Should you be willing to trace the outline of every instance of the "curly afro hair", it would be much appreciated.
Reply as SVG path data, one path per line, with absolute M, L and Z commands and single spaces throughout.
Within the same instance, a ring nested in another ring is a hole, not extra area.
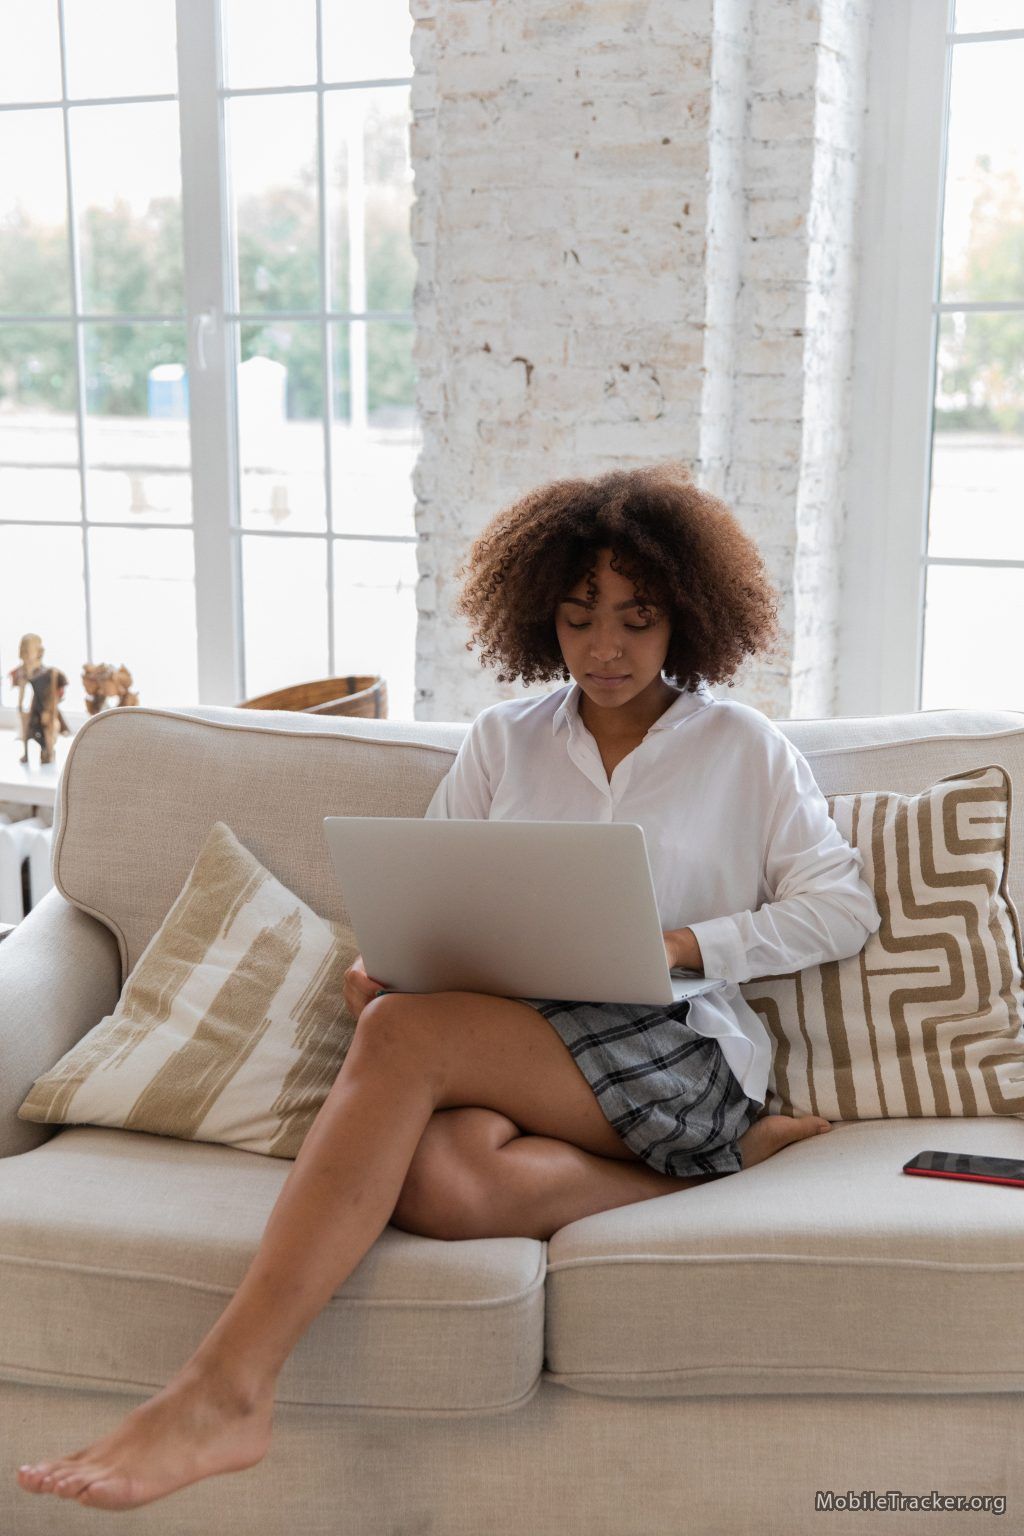
M 453 612 L 469 620 L 473 637 L 465 646 L 482 645 L 481 666 L 499 664 L 498 682 L 570 679 L 555 631 L 555 608 L 580 580 L 589 578 L 588 597 L 597 597 L 593 574 L 600 549 L 613 551 L 613 568 L 633 581 L 635 596 L 669 614 L 672 634 L 662 671 L 681 688 L 693 691 L 701 680 L 733 686 L 732 677 L 746 656 L 768 649 L 777 634 L 777 592 L 768 579 L 759 551 L 722 500 L 697 487 L 683 462 L 670 460 L 649 467 L 608 471 L 592 478 L 563 478 L 537 487 L 498 513 L 472 543 L 468 558 L 454 574 L 466 577 Z

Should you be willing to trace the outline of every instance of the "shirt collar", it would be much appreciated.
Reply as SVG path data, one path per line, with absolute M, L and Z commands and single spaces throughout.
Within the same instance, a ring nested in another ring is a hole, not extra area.
M 650 731 L 673 729 L 696 712 L 715 702 L 715 698 L 707 684 L 701 679 L 695 692 L 682 692 L 651 727 Z M 564 696 L 555 711 L 552 724 L 552 735 L 556 734 L 567 723 L 571 733 L 579 722 L 579 705 L 583 690 L 574 679 L 564 690 Z

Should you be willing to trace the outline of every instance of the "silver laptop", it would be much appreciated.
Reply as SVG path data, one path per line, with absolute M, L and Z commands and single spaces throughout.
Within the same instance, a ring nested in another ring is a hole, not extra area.
M 323 818 L 329 849 L 367 973 L 395 991 L 470 990 L 498 996 L 658 1004 L 664 1005 L 726 986 L 726 981 L 668 967 L 643 828 L 639 824 L 344 816 Z

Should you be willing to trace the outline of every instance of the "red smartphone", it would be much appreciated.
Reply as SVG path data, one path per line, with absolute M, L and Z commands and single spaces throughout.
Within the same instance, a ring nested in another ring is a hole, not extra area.
M 903 1166 L 904 1173 L 998 1183 L 1024 1187 L 1024 1161 L 998 1157 L 928 1150 L 920 1152 Z

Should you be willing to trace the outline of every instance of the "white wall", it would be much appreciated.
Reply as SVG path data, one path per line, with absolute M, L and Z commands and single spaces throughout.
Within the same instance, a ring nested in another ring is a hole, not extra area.
M 503 505 L 543 480 L 678 456 L 730 503 L 762 549 L 779 591 L 784 644 L 773 664 L 748 662 L 731 691 L 776 718 L 835 713 L 860 164 L 870 0 L 454 0 L 415 0 L 413 122 L 416 356 L 425 444 L 414 478 L 420 568 L 416 708 L 418 718 L 468 720 L 494 699 L 550 689 L 499 684 L 464 647 L 469 631 L 449 610 L 458 590 L 452 575 L 476 534 Z

